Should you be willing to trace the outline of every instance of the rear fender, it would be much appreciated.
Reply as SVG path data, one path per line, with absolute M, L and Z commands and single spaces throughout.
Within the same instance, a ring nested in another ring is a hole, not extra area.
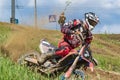
M 57 48 L 51 44 L 47 41 L 43 39 L 43 40 L 40 41 L 39 48 L 42 54 L 45 54 L 52 51 L 55 52 L 53 51 Z

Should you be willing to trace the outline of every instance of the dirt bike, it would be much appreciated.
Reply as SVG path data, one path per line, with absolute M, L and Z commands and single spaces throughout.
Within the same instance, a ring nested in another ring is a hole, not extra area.
M 48 73 L 51 77 L 55 77 L 56 75 L 60 75 L 60 80 L 65 80 L 64 73 L 67 71 L 74 61 L 75 59 L 75 58 L 79 55 L 75 54 L 70 55 L 66 58 L 59 64 L 59 62 L 61 59 L 61 57 L 60 56 L 56 56 L 53 58 L 48 60 L 43 64 L 41 65 L 40 66 L 38 61 L 40 57 L 40 53 L 35 51 L 31 51 L 33 52 L 28 52 L 28 53 L 23 55 L 18 59 L 18 63 L 21 65 L 24 65 L 28 67 L 33 70 L 37 70 L 37 71 L 46 75 L 48 75 Z M 86 68 L 89 67 L 90 62 L 94 64 L 95 66 L 97 65 L 97 61 L 92 57 L 92 54 L 90 50 L 88 49 L 90 48 L 87 48 L 84 53 L 84 54 L 80 56 L 76 66 L 70 78 L 68 79 L 67 80 L 84 80 L 85 78 L 84 71 L 83 73 L 82 68 Z M 51 44 L 47 41 L 46 40 L 42 40 L 40 43 L 39 47 L 42 55 L 44 55 L 48 53 L 49 52 L 55 51 L 56 47 Z M 80 51 L 79 49 L 78 52 Z

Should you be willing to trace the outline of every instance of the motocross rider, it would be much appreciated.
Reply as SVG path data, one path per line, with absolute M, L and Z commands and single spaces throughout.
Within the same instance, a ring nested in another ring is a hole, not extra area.
M 91 32 L 95 27 L 98 23 L 99 22 L 99 18 L 97 17 L 95 13 L 91 12 L 87 12 L 89 13 L 85 13 L 85 20 L 83 21 L 79 19 L 75 19 L 70 21 L 66 23 L 65 22 L 66 17 L 65 17 L 63 12 L 59 18 L 58 24 L 59 23 L 61 27 L 61 31 L 63 34 L 63 38 L 58 44 L 58 48 L 54 51 L 56 52 L 51 52 L 45 55 L 46 54 L 42 55 L 41 56 L 41 57 L 38 62 L 40 64 L 44 63 L 46 60 L 51 58 L 57 55 L 58 56 L 64 57 L 69 54 L 76 54 L 77 52 L 77 50 L 75 48 L 79 47 L 81 44 L 82 46 L 86 43 L 90 44 L 92 40 L 93 37 Z M 75 35 L 80 33 L 81 35 L 81 39 L 82 40 L 78 39 L 78 37 L 79 36 Z M 62 20 L 64 21 L 61 21 Z

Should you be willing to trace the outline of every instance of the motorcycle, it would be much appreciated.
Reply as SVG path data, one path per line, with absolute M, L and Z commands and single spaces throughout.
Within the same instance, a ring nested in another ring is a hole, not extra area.
M 84 71 L 81 69 L 87 69 L 85 68 L 90 67 L 91 71 L 93 71 L 93 67 L 96 66 L 98 65 L 96 64 L 98 64 L 96 59 L 92 57 L 92 53 L 90 49 L 89 48 L 89 47 L 86 48 L 83 54 L 79 55 L 79 54 L 73 54 L 67 55 L 67 57 L 60 58 L 62 57 L 58 56 L 54 56 L 54 58 L 49 59 L 44 63 L 41 65 L 39 65 L 39 61 L 40 55 L 45 55 L 50 52 L 54 52 L 55 51 L 57 47 L 54 46 L 47 41 L 45 40 L 41 40 L 40 43 L 39 47 L 40 49 L 41 54 L 38 52 L 34 51 L 28 52 L 29 53 L 23 55 L 18 59 L 18 63 L 21 65 L 24 65 L 28 67 L 32 70 L 36 70 L 36 71 L 54 78 L 55 77 L 59 75 L 60 75 L 60 80 L 66 80 L 66 77 L 65 76 L 66 71 L 68 70 L 70 66 L 74 63 L 76 58 L 78 57 L 78 59 L 76 63 L 76 65 L 72 72 L 72 74 L 69 79 L 67 79 L 68 80 L 82 80 L 80 79 L 84 80 L 85 78 Z M 81 49 L 81 47 L 78 51 L 78 53 L 80 53 Z

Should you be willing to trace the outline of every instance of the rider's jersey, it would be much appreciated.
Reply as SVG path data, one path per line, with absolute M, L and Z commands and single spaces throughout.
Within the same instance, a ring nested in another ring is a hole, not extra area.
M 84 42 L 86 43 L 90 43 L 92 39 L 92 35 L 90 31 L 86 30 L 85 31 L 82 25 L 83 23 L 81 20 L 78 26 L 74 26 L 73 24 L 65 23 L 61 28 L 61 32 L 62 32 L 64 36 L 63 37 L 64 40 L 69 43 L 72 48 L 75 48 L 81 45 L 82 43 L 82 42 L 78 37 L 77 35 L 73 33 L 74 28 L 76 28 L 80 29 L 80 31 L 82 34 L 84 38 Z

